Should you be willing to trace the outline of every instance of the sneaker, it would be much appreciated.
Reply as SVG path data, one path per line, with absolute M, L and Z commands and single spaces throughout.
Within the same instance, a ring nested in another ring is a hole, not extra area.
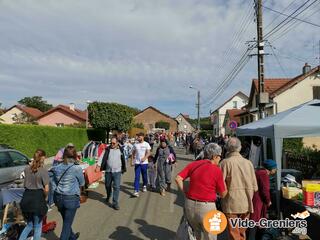
M 143 188 L 142 192 L 147 192 L 147 186 L 143 186 Z
M 165 190 L 163 189 L 160 190 L 160 195 L 163 196 L 167 195 L 165 194 Z
M 139 192 L 135 191 L 133 194 L 134 197 L 139 197 Z
M 76 232 L 74 236 L 76 240 L 77 239 L 80 237 L 80 232 L 77 232 L 77 234 Z
M 117 205 L 112 205 L 112 208 L 116 210 L 120 210 L 120 207 Z

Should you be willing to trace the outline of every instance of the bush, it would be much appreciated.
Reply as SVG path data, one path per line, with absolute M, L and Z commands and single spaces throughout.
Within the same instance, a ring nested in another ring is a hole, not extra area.
M 67 144 L 67 143 L 72 142 L 76 146 L 77 150 L 82 150 L 83 146 L 87 143 L 89 139 L 95 137 L 100 136 L 101 132 L 98 130 L 89 130 L 87 135 L 87 129 L 73 128 L 61 128 L 45 126 L 27 125 L 14 125 L 0 124 L 0 144 L 6 144 L 20 151 L 30 157 L 32 157 L 35 150 L 38 148 L 45 150 L 48 156 L 52 156 L 56 154 L 59 149 Z
M 283 147 L 284 151 L 296 152 L 300 152 L 303 148 L 303 143 L 302 138 L 291 138 L 287 139 L 284 139 L 283 142 Z
M 157 122 L 155 124 L 155 128 L 162 128 L 166 130 L 169 130 L 170 126 L 170 123 L 168 122 L 162 121 Z
M 144 124 L 142 123 L 134 123 L 133 126 L 133 128 L 144 129 Z

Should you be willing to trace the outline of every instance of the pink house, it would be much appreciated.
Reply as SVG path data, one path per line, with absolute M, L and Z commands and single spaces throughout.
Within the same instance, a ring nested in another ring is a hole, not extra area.
M 87 116 L 87 112 L 75 108 L 73 104 L 69 106 L 63 105 L 59 105 L 42 114 L 42 115 L 38 117 L 38 125 L 54 126 L 63 127 L 61 126 L 76 124 L 85 124 L 86 122 Z

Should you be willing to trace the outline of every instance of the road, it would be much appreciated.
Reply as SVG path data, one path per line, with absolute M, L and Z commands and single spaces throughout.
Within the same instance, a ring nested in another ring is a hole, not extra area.
M 88 201 L 82 204 L 77 213 L 73 226 L 74 232 L 80 232 L 80 240 L 103 240 L 108 239 L 127 240 L 139 240 L 143 239 L 162 240 L 167 240 L 174 239 L 183 211 L 184 197 L 177 189 L 176 184 L 172 184 L 172 190 L 163 197 L 158 193 L 152 192 L 141 193 L 139 198 L 132 198 L 134 173 L 133 167 L 129 167 L 127 172 L 123 175 L 122 180 L 119 205 L 120 205 L 120 211 L 114 210 L 105 204 L 105 192 L 104 185 L 100 184 L 98 188 L 90 191 Z M 47 240 L 57 240 L 61 230 L 62 222 L 61 218 L 56 208 L 48 213 L 48 221 L 57 221 L 57 226 L 54 232 L 49 233 L 43 236 Z M 178 165 L 174 170 L 173 177 L 184 167 L 192 161 L 192 155 L 185 155 L 184 150 L 178 149 L 177 154 Z

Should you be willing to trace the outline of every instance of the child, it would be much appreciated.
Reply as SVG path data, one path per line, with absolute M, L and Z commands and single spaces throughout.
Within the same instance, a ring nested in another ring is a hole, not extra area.
M 151 190 L 151 191 L 155 191 L 156 189 L 156 175 L 157 171 L 156 168 L 156 164 L 154 162 L 154 158 L 151 154 L 148 158 L 148 171 L 147 176 L 148 174 L 148 180 L 149 186 Z

